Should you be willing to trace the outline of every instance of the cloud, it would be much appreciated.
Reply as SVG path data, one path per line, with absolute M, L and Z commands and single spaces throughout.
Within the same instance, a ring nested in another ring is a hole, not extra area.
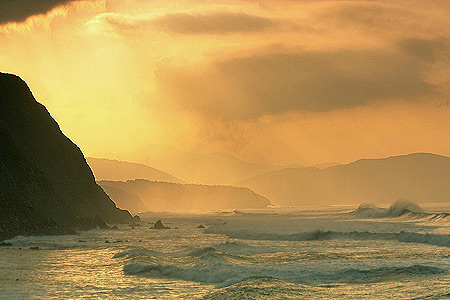
M 168 14 L 161 18 L 156 20 L 154 24 L 158 28 L 163 31 L 184 34 L 223 34 L 264 31 L 268 29 L 276 26 L 276 22 L 268 18 L 242 13 L 234 13 L 219 12 L 215 13 L 194 15 L 185 13 Z
M 441 38 L 437 39 L 426 39 L 414 37 L 414 38 L 403 39 L 399 41 L 397 45 L 400 49 L 413 56 L 419 59 L 427 61 L 434 61 L 438 58 L 443 56 L 441 55 L 447 55 L 448 58 L 448 53 L 450 49 L 450 43 L 448 39 Z
M 106 13 L 96 17 L 95 22 L 97 22 L 109 25 L 120 31 L 135 31 L 149 29 L 153 29 L 169 33 L 197 35 L 198 34 L 208 34 L 223 35 L 235 33 L 242 33 L 261 32 L 279 26 L 281 23 L 276 20 L 264 17 L 243 13 L 221 12 L 215 12 L 211 13 L 198 14 L 178 13 L 171 13 L 158 18 L 148 15 L 139 15 L 131 16 L 115 13 Z
M 385 3 L 374 1 L 364 1 L 360 2 L 356 1 L 354 2 L 345 2 L 345 5 L 337 4 L 333 5 L 324 11 L 320 11 L 318 15 L 324 22 L 337 24 L 340 26 L 355 26 L 364 30 L 370 29 L 389 28 L 397 28 L 401 25 L 405 25 L 405 23 L 411 23 L 411 16 L 417 15 L 413 11 L 409 10 L 408 6 L 396 5 L 393 3 Z
M 17 22 L 17 23 L 25 21 L 29 17 L 35 15 L 44 14 L 48 12 L 54 8 L 68 3 L 74 0 L 71 0 L 10 0 L 2 0 L 0 3 L 0 25 L 12 22 Z
M 178 67 L 160 66 L 155 72 L 156 81 L 163 96 L 176 103 L 181 109 L 223 115 L 228 118 L 256 118 L 264 115 L 295 111 L 316 111 L 321 112 L 363 105 L 375 101 L 387 101 L 394 98 L 412 101 L 433 91 L 434 87 L 422 79 L 425 66 L 419 61 L 401 53 L 385 51 L 327 51 L 323 50 L 288 53 L 268 53 L 216 61 L 203 66 Z

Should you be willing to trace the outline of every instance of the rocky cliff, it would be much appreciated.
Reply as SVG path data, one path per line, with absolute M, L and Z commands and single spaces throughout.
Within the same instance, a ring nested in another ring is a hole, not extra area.
M 97 185 L 81 151 L 73 142 L 62 133 L 58 125 L 44 106 L 36 101 L 26 83 L 15 75 L 0 73 L 0 240 L 21 234 L 50 234 L 67 233 L 77 229 L 88 229 L 97 225 L 94 220 L 96 216 L 109 223 L 125 222 L 133 220 L 127 211 L 119 210 L 101 188 Z

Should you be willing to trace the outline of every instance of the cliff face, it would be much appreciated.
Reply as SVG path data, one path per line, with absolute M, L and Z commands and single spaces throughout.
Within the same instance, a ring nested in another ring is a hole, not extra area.
M 138 214 L 138 213 L 150 210 L 147 208 L 139 197 L 133 194 L 124 191 L 116 187 L 103 185 L 102 188 L 106 192 L 119 208 L 127 210 L 134 214 Z
M 181 184 L 149 181 L 140 179 L 142 180 L 128 180 L 127 182 L 113 181 L 100 181 L 99 184 L 104 188 L 114 187 L 122 190 L 139 197 L 145 205 L 153 211 L 169 211 L 174 212 L 198 210 L 225 209 L 254 208 L 264 208 L 271 203 L 268 199 L 254 192 L 247 188 L 228 186 L 218 186 L 187 184 Z
M 69 232 L 73 229 L 85 229 L 95 226 L 94 217 L 98 215 L 105 221 L 110 223 L 131 221 L 131 216 L 127 211 L 119 210 L 104 192 L 96 183 L 93 175 L 80 149 L 62 133 L 58 125 L 43 105 L 36 101 L 25 82 L 15 75 L 0 73 L 0 236 L 0 240 L 20 234 L 49 234 Z

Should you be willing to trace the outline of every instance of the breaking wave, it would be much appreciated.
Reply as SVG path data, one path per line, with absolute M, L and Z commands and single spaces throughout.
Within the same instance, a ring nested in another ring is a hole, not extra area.
M 365 269 L 351 268 L 334 270 L 330 270 L 326 268 L 304 271 L 301 264 L 296 263 L 284 264 L 242 264 L 229 262 L 217 255 L 209 253 L 201 257 L 198 261 L 190 265 L 173 265 L 153 263 L 147 264 L 135 263 L 125 264 L 123 271 L 129 275 L 137 275 L 155 278 L 167 278 L 204 283 L 213 285 L 219 288 L 228 286 L 251 279 L 258 278 L 271 278 L 297 284 L 309 284 L 313 282 L 325 284 L 335 283 L 378 282 L 392 280 L 397 280 L 405 277 L 437 275 L 447 273 L 446 270 L 436 267 L 417 264 L 404 266 L 386 266 L 382 267 Z
M 319 230 L 308 232 L 293 234 L 285 234 L 261 232 L 257 232 L 245 230 L 239 230 L 235 231 L 212 227 L 204 231 L 205 234 L 223 234 L 231 238 L 250 240 L 290 241 L 315 241 L 339 239 L 358 240 L 389 240 L 407 243 L 420 243 L 446 247 L 450 247 L 450 235 L 446 234 L 416 233 L 410 232 L 388 233 L 369 232 L 365 231 L 361 232 L 357 231 L 347 232 L 323 231 Z
M 362 203 L 356 211 L 349 213 L 358 217 L 371 218 L 393 218 L 412 213 L 421 213 L 423 212 L 422 208 L 418 205 L 412 202 L 405 199 L 398 199 L 395 203 L 391 205 L 389 209 L 380 208 L 372 204 Z
M 139 274 L 151 277 L 161 278 L 183 279 L 181 280 L 198 282 L 215 285 L 219 287 L 228 286 L 256 276 L 247 266 L 233 263 L 214 253 L 206 253 L 199 258 L 194 264 L 181 266 L 175 265 L 168 265 L 155 263 L 149 264 L 131 263 L 125 265 L 123 270 L 126 274 L 133 275 Z
M 407 220 L 420 221 L 428 221 L 432 222 L 443 221 L 450 221 L 450 213 L 442 212 L 438 213 L 432 212 L 424 212 L 420 206 L 412 202 L 405 199 L 399 199 L 388 209 L 377 207 L 376 205 L 365 203 L 361 204 L 355 211 L 349 213 L 350 216 L 361 218 L 366 218 L 370 219 L 377 218 L 402 218 Z
M 131 250 L 122 251 L 117 253 L 112 257 L 115 258 L 128 257 L 147 256 L 156 256 L 156 257 L 164 255 L 163 253 L 158 252 L 146 249 L 129 249 Z
M 163 253 L 147 249 L 137 248 L 125 250 L 117 253 L 113 255 L 112 259 L 123 258 L 131 258 L 148 257 L 152 258 L 165 257 L 177 258 L 184 257 L 188 257 L 195 258 L 204 256 L 205 254 L 214 253 L 217 255 L 230 257 L 235 259 L 241 257 L 238 255 L 246 255 L 257 254 L 272 253 L 277 251 L 269 247 L 258 247 L 247 244 L 241 241 L 226 241 L 226 242 L 209 246 L 202 247 L 176 252 L 171 252 Z
M 376 281 L 393 280 L 397 277 L 410 276 L 422 276 L 440 274 L 446 273 L 446 271 L 440 268 L 436 267 L 421 265 L 415 264 L 417 265 L 398 267 L 383 267 L 368 269 L 357 269 L 351 268 L 343 270 L 339 272 L 338 276 L 342 278 L 347 282 L 358 282 Z

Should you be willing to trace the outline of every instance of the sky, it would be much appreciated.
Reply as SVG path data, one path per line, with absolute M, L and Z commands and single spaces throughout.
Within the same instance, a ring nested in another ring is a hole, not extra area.
M 28 83 L 37 100 L 45 105 L 67 135 L 89 156 L 112 158 L 139 162 L 168 150 L 192 153 L 224 153 L 249 162 L 279 165 L 299 164 L 310 165 L 331 162 L 345 163 L 362 158 L 375 158 L 417 152 L 430 152 L 450 156 L 450 17 L 450 1 L 193 1 L 107 1 L 8 0 L 0 2 L 0 71 L 19 75 Z

